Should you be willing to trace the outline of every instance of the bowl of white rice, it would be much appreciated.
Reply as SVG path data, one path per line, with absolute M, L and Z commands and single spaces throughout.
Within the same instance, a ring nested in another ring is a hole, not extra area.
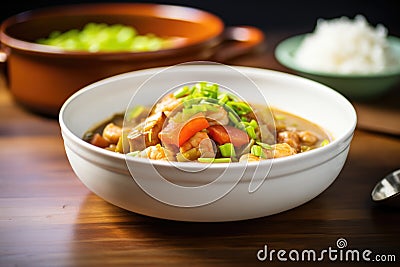
M 393 88 L 400 80 L 400 38 L 388 35 L 388 31 L 383 25 L 371 26 L 363 16 L 358 15 L 353 19 L 342 17 L 330 20 L 319 19 L 313 32 L 288 38 L 282 42 L 276 47 L 275 56 L 278 62 L 302 76 L 321 82 L 335 89 L 347 97 L 353 99 L 365 99 L 384 94 Z

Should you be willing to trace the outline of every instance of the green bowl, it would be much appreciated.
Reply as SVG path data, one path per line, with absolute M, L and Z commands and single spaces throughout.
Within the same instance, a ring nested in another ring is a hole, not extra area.
M 292 70 L 299 75 L 316 81 L 324 84 L 334 89 L 350 99 L 358 100 L 371 98 L 382 95 L 392 89 L 400 80 L 400 63 L 382 72 L 369 74 L 339 74 L 315 71 L 311 71 L 300 66 L 295 62 L 294 57 L 299 46 L 307 34 L 303 34 L 289 38 L 281 42 L 275 49 L 275 57 L 282 65 Z M 400 58 L 400 38 L 389 36 L 388 38 L 389 44 L 392 48 L 395 54 Z

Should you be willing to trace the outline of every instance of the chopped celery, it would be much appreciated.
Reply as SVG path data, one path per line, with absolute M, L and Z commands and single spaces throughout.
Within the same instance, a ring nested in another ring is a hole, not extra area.
M 220 94 L 218 97 L 218 103 L 221 105 L 225 104 L 228 100 L 229 102 L 229 98 L 227 94 L 223 93 L 224 94 Z
M 256 142 L 258 145 L 265 149 L 269 149 L 268 150 L 272 149 L 272 146 L 268 144 L 260 142 Z
M 183 87 L 174 92 L 173 95 L 176 98 L 180 98 L 189 94 L 190 90 L 189 92 L 189 87 L 187 86 L 183 86 Z
M 127 25 L 117 24 L 110 25 L 103 23 L 87 23 L 82 29 L 71 29 L 64 32 L 56 31 L 52 32 L 45 38 L 41 38 L 35 41 L 40 44 L 55 46 L 68 50 L 96 52 L 101 51 L 152 51 L 161 49 L 170 46 L 170 40 L 165 38 L 158 37 L 153 34 L 139 35 L 135 28 Z
M 260 157 L 262 153 L 262 147 L 258 145 L 253 145 L 251 148 L 251 154 L 253 154 L 255 156 Z
M 250 122 L 250 124 L 253 128 L 257 129 L 258 128 L 258 124 L 256 120 L 252 119 Z
M 232 161 L 231 158 L 198 158 L 198 161 L 202 163 L 230 163 Z
M 232 121 L 235 126 L 237 126 L 242 123 L 240 121 L 237 116 L 237 115 L 232 112 L 228 112 L 228 116 L 231 121 Z
M 254 127 L 253 127 L 249 125 L 249 127 L 248 125 L 245 129 L 250 138 L 255 139 L 257 139 L 257 135 L 256 135 Z
M 198 82 L 200 83 L 196 83 L 193 87 L 193 91 L 191 93 L 192 96 L 199 97 L 203 97 L 217 99 L 218 93 L 218 85 L 205 82 Z
M 244 115 L 249 113 L 250 111 L 251 113 L 251 109 L 249 105 L 243 102 L 228 101 L 226 104 L 227 105 L 235 110 L 235 112 L 239 115 Z
M 255 156 L 263 158 L 266 158 L 266 156 L 264 152 L 262 147 L 259 145 L 253 145 L 251 148 L 251 152 L 249 152 Z
M 192 105 L 197 104 L 204 98 L 199 97 L 193 98 L 192 95 L 188 95 L 190 96 L 187 96 L 183 102 L 184 109 L 185 108 L 190 108 Z
M 224 157 L 228 157 L 233 158 L 231 157 L 236 157 L 235 149 L 232 143 L 225 143 L 227 144 L 220 145 L 219 148 L 220 151 L 222 156 Z
M 248 123 L 248 119 L 242 116 L 251 112 L 252 110 L 248 104 L 239 100 L 239 98 L 232 94 L 225 92 L 221 93 L 217 84 L 205 82 L 199 82 L 191 86 L 185 86 L 175 92 L 174 97 L 183 97 L 183 114 L 188 115 L 195 114 L 199 112 L 214 111 L 218 111 L 222 106 L 228 113 L 228 117 L 233 125 L 241 130 L 245 130 L 246 126 L 253 126 L 253 130 L 249 129 L 252 138 L 256 137 L 255 131 L 258 127 L 257 121 L 252 120 Z M 243 119 L 247 124 L 242 123 Z

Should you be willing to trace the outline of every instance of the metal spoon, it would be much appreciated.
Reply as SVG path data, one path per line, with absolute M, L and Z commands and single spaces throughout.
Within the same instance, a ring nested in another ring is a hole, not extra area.
M 389 174 L 376 184 L 371 194 L 372 200 L 376 202 L 386 202 L 386 200 L 390 200 L 400 195 L 400 169 L 399 169 Z

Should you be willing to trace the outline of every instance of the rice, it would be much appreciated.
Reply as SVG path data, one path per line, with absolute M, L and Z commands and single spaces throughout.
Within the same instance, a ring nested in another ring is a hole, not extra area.
M 383 25 L 378 25 L 374 28 L 368 24 L 365 18 L 361 15 L 357 15 L 354 20 L 344 17 L 328 20 L 318 20 L 316 27 L 313 33 L 306 36 L 297 51 L 294 57 L 296 64 L 306 69 L 316 71 L 343 74 L 363 74 L 380 72 L 394 64 L 393 56 L 387 41 L 387 30 Z

